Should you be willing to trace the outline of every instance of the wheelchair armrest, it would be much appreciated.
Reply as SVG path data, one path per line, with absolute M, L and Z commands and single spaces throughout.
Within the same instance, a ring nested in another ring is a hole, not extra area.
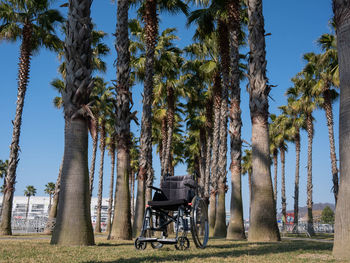
M 163 191 L 159 188 L 155 187 L 151 185 L 148 185 L 147 187 L 156 191 L 163 193 Z
M 184 185 L 193 189 L 196 189 L 196 187 L 190 184 L 186 183 Z

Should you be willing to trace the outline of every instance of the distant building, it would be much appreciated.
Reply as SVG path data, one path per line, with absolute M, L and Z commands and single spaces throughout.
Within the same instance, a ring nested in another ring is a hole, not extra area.
M 40 218 L 48 218 L 49 206 L 49 196 L 31 196 L 30 199 L 28 214 L 28 220 L 32 220 Z M 27 206 L 27 197 L 23 196 L 14 196 L 13 202 L 12 215 L 12 219 L 25 219 L 26 212 Z M 108 198 L 102 198 L 101 221 L 101 226 L 103 230 L 106 226 L 108 207 Z M 97 211 L 97 197 L 92 197 L 91 204 L 91 218 L 94 227 L 96 221 Z M 0 196 L 0 211 L 2 208 L 2 201 L 4 197 Z

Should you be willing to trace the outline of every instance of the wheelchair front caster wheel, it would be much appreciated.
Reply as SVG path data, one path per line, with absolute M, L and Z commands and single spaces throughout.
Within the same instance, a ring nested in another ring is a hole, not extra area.
M 137 237 L 134 243 L 135 248 L 138 250 L 145 250 L 147 246 L 147 244 L 148 243 L 139 241 L 139 237 L 138 239 Z
M 190 247 L 190 243 L 188 238 L 186 237 L 179 237 L 178 240 L 177 244 L 175 244 L 175 248 L 178 250 L 185 250 L 189 248 Z

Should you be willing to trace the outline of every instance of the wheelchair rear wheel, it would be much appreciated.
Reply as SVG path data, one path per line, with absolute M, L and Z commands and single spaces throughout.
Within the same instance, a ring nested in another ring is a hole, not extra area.
M 192 201 L 192 206 L 190 215 L 191 231 L 194 242 L 197 248 L 205 248 L 207 244 L 209 236 L 209 232 L 208 215 L 207 206 L 204 201 L 204 200 L 197 196 L 195 196 Z

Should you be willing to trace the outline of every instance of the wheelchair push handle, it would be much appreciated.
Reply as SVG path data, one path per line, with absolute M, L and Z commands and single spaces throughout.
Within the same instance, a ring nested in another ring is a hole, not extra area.
M 147 187 L 156 191 L 163 192 L 160 188 L 155 187 L 151 185 L 148 185 Z

